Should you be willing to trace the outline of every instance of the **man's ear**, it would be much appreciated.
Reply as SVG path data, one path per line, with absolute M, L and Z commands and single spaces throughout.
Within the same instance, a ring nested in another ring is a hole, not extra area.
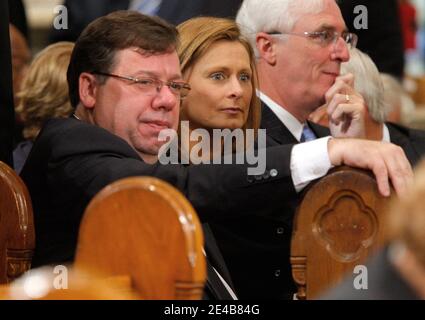
M 96 100 L 96 93 L 98 84 L 97 80 L 95 76 L 89 73 L 84 72 L 80 74 L 79 81 L 79 92 L 80 100 L 85 108 L 92 108 L 95 106 Z
M 272 40 L 272 36 L 268 34 L 263 32 L 259 32 L 256 36 L 256 45 L 259 56 L 259 57 L 267 63 L 271 65 L 275 65 L 276 63 L 276 45 L 274 41 Z

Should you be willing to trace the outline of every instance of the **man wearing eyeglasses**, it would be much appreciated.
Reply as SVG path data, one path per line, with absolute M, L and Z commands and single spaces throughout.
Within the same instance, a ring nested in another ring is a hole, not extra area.
M 340 137 L 364 137 L 364 129 L 360 120 L 365 108 L 363 98 L 353 90 L 352 76 L 340 77 L 340 63 L 349 60 L 349 48 L 357 45 L 357 35 L 348 32 L 339 8 L 334 0 L 295 1 L 291 0 L 280 1 L 276 0 L 245 0 L 237 16 L 237 21 L 241 26 L 245 35 L 256 49 L 260 88 L 259 96 L 263 103 L 263 128 L 270 129 L 276 119 L 289 131 L 281 137 L 272 136 L 274 132 L 269 132 L 269 139 L 275 141 L 285 137 L 285 142 L 290 138 L 294 142 L 306 139 L 310 140 L 325 133 L 317 127 L 313 127 L 307 120 L 310 113 L 326 102 L 334 127 L 333 133 Z
M 161 169 L 154 165 L 158 158 L 158 150 L 164 142 L 158 139 L 159 132 L 164 129 L 177 129 L 179 116 L 179 105 L 190 89 L 189 85 L 183 82 L 176 47 L 179 38 L 175 27 L 158 18 L 153 18 L 131 11 L 119 11 L 95 21 L 84 31 L 76 43 L 67 74 L 71 104 L 76 108 L 72 118 L 54 120 L 47 123 L 34 146 L 21 175 L 29 189 L 33 204 L 37 243 L 32 263 L 33 267 L 71 262 L 74 257 L 80 221 L 84 211 L 91 198 L 110 182 L 131 176 L 154 176 L 165 180 L 184 190 L 186 183 L 185 171 L 170 165 Z M 204 225 L 205 250 L 207 258 L 207 280 L 204 297 L 210 299 L 236 299 L 225 264 L 208 227 Z

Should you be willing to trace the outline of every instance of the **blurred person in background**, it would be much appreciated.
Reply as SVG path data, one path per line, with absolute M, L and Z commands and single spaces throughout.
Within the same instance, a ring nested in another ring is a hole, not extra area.
M 22 82 L 28 67 L 31 60 L 31 55 L 29 47 L 26 39 L 22 33 L 13 24 L 9 24 L 9 32 L 11 49 L 12 63 L 12 77 L 14 100 L 14 104 L 15 108 L 19 103 L 19 99 L 16 93 L 21 89 Z M 14 147 L 23 140 L 22 131 L 23 127 L 22 120 L 16 112 L 15 114 L 14 144 Z
M 394 77 L 388 74 L 382 73 L 380 74 L 384 89 L 384 98 L 386 105 L 388 109 L 387 121 L 408 126 L 412 120 L 416 106 L 415 103 L 408 93 L 405 90 L 400 82 Z
M 13 153 L 15 170 L 19 173 L 30 151 L 34 141 L 45 122 L 49 119 L 67 117 L 72 113 L 72 109 L 69 99 L 68 88 L 66 74 L 69 63 L 72 50 L 74 45 L 69 42 L 59 42 L 49 46 L 39 53 L 29 67 L 22 83 L 21 89 L 17 95 L 19 100 L 16 111 L 23 123 L 23 136 L 25 140 L 19 143 L 16 147 Z

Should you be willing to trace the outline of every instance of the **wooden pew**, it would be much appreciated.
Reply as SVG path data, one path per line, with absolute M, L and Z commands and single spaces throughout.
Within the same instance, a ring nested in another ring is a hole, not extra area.
M 31 200 L 26 186 L 14 170 L 4 163 L 0 161 L 0 284 L 8 283 L 21 275 L 31 267 L 31 260 L 35 246 L 35 235 Z
M 291 260 L 293 278 L 298 286 L 297 299 L 313 299 L 329 288 L 341 281 L 344 275 L 353 272 L 355 267 L 362 264 L 369 255 L 383 245 L 385 238 L 385 215 L 389 200 L 380 195 L 373 175 L 367 171 L 345 167 L 340 167 L 333 170 L 326 176 L 311 185 L 306 191 L 295 215 L 291 246 Z
M 141 177 L 121 179 L 109 185 L 99 192 L 92 200 L 86 210 L 81 224 L 74 268 L 99 274 L 106 278 L 121 277 L 131 283 L 131 291 L 143 299 L 201 299 L 206 278 L 206 264 L 203 252 L 203 233 L 196 213 L 191 205 L 179 191 L 167 183 L 155 178 Z
M 139 298 L 135 293 L 129 291 L 130 284 L 127 279 L 118 277 L 108 279 L 104 278 L 97 274 L 87 272 L 80 270 L 76 270 L 71 266 L 60 266 L 62 271 L 58 273 L 53 266 L 46 266 L 31 270 L 8 285 L 0 285 L 0 300 L 135 300 Z

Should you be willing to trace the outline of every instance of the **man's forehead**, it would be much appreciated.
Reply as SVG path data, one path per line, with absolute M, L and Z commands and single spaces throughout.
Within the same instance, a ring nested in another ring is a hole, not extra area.
M 180 64 L 176 50 L 174 50 L 163 52 L 151 53 L 138 47 L 131 47 L 129 48 L 121 49 L 116 52 L 114 61 L 115 69 L 127 69 L 132 72 L 133 75 L 142 74 L 150 76 L 162 76 L 163 71 L 167 73 L 167 77 L 172 78 L 181 78 Z
M 312 28 L 316 30 L 320 29 L 325 30 L 345 31 L 347 28 L 344 21 L 341 13 L 338 8 L 338 10 L 325 10 L 321 12 L 317 13 L 307 13 L 301 16 L 300 18 L 294 26 L 294 28 L 301 28 L 305 27 Z

